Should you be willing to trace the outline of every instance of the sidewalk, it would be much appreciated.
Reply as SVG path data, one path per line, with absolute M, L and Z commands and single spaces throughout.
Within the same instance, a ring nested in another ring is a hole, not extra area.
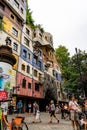
M 30 130 L 72 130 L 71 123 L 71 121 L 67 121 L 62 119 L 61 118 L 60 114 L 57 114 L 58 118 L 59 117 L 60 122 L 59 125 L 54 117 L 53 122 L 52 124 L 49 123 L 50 117 L 49 113 L 44 113 L 46 112 L 42 113 L 41 114 L 41 118 L 42 122 L 41 123 L 38 121 L 37 121 L 34 123 L 32 123 L 33 119 L 33 114 L 31 114 L 27 113 L 18 115 L 21 116 L 25 117 L 25 120 L 28 125 L 29 129 Z M 8 120 L 12 120 L 10 119 L 13 118 L 17 115 L 9 115 L 8 118 Z

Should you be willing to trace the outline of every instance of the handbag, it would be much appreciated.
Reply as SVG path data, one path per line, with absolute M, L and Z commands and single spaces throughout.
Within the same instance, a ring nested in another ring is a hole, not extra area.
M 37 111 L 36 114 L 36 119 L 39 119 L 40 115 L 40 111 Z

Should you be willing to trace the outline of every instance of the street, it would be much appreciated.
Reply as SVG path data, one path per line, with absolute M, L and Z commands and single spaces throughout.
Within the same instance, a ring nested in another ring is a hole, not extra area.
M 70 119 L 69 121 L 67 120 L 61 119 L 61 115 L 59 114 L 57 114 L 57 118 L 58 116 L 60 121 L 59 125 L 54 117 L 53 119 L 53 123 L 49 123 L 50 117 L 49 113 L 41 112 L 41 118 L 42 122 L 40 123 L 38 120 L 34 123 L 32 123 L 33 119 L 33 114 L 26 113 L 24 114 L 19 114 L 19 116 L 21 116 L 25 117 L 25 120 L 29 128 L 29 130 L 72 130 Z M 16 116 L 14 113 L 13 115 L 9 115 L 8 118 L 9 121 L 14 117 Z

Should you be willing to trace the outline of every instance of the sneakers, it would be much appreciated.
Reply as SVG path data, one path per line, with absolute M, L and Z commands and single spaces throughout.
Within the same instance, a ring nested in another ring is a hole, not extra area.
M 51 123 L 52 123 L 52 121 L 48 122 Z

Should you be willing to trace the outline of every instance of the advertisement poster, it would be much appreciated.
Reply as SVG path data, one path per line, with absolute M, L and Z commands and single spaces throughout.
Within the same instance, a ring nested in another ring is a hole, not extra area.
M 0 92 L 2 96 L 2 98 L 6 98 L 7 96 L 8 94 L 9 96 L 10 90 L 10 78 L 12 71 L 12 66 L 9 64 L 4 62 L 0 62 Z M 5 94 L 6 94 L 6 95 L 5 96 Z

